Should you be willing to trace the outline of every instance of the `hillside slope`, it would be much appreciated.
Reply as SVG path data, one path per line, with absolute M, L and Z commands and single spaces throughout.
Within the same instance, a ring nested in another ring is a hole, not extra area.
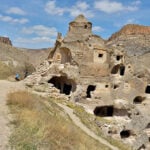
M 27 72 L 30 74 L 34 71 L 35 71 L 35 69 L 43 60 L 47 58 L 49 51 L 49 49 L 36 50 L 32 50 L 19 48 L 14 47 L 10 44 L 8 44 L 12 42 L 10 41 L 6 42 L 4 39 L 4 42 L 1 38 L 0 43 L 0 67 L 1 71 L 0 76 L 1 79 L 5 79 L 9 77 L 10 76 L 15 76 L 16 73 L 18 73 L 23 77 L 20 77 L 23 78 L 26 71 Z

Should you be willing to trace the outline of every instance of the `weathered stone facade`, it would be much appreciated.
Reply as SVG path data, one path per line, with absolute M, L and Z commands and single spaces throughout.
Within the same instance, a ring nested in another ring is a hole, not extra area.
M 36 69 L 38 70 L 26 79 L 26 85 L 31 87 L 37 90 L 46 92 L 57 97 L 63 97 L 65 98 L 81 104 L 88 110 L 98 116 L 111 120 L 116 123 L 111 123 L 107 126 L 100 126 L 104 133 L 109 135 L 133 146 L 133 149 L 138 150 L 142 147 L 148 147 L 150 136 L 150 119 L 149 114 L 150 102 L 150 81 L 149 77 L 150 73 L 146 68 L 144 69 L 136 64 L 134 62 L 126 53 L 122 45 L 107 46 L 101 37 L 92 34 L 92 25 L 83 15 L 79 15 L 76 19 L 69 24 L 69 29 L 66 37 L 62 38 L 59 33 L 54 47 L 47 59 Z M 136 67 L 140 67 L 139 68 L 137 72 Z

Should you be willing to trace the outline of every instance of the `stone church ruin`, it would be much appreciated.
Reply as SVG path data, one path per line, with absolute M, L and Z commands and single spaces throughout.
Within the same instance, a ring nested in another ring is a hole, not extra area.
M 141 78 L 138 79 L 136 66 L 131 58 L 129 57 L 124 49 L 123 45 L 111 45 L 109 44 L 99 36 L 92 33 L 92 23 L 87 20 L 83 15 L 79 15 L 73 21 L 69 23 L 69 27 L 67 35 L 64 37 L 59 33 L 54 46 L 46 60 L 43 61 L 34 73 L 26 78 L 26 85 L 34 89 L 38 89 L 47 93 L 56 97 L 64 97 L 68 100 L 84 104 L 85 109 L 91 110 L 94 115 L 117 122 L 115 124 L 110 122 L 109 126 L 111 129 L 115 128 L 117 132 L 114 132 L 109 129 L 109 136 L 118 139 L 127 144 L 133 147 L 133 149 L 137 150 L 141 148 L 149 146 L 150 130 L 147 126 L 150 122 L 150 84 L 149 73 L 145 71 L 145 75 Z M 100 126 L 104 131 L 108 130 L 108 126 Z

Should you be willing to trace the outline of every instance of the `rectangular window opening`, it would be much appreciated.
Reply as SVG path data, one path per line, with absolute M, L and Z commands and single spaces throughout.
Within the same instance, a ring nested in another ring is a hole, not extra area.
M 98 57 L 101 58 L 103 57 L 103 54 L 98 54 Z

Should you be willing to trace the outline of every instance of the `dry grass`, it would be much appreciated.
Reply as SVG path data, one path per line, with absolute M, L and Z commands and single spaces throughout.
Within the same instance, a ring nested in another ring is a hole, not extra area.
M 27 71 L 29 75 L 30 74 L 35 71 L 35 68 L 33 67 L 34 66 L 28 63 L 22 63 L 22 65 L 13 66 L 13 65 L 14 64 L 10 63 L 6 65 L 4 62 L 0 61 L 0 79 L 9 79 L 7 78 L 11 77 L 15 78 L 16 73 L 19 73 L 20 75 L 20 79 L 24 79 L 25 72 Z
M 43 98 L 36 96 L 24 91 L 17 91 L 19 92 L 11 93 L 8 96 L 7 104 L 11 107 L 11 111 L 15 116 L 15 120 L 11 123 L 13 123 L 15 127 L 13 132 L 10 138 L 10 143 L 12 147 L 12 149 L 19 150 L 75 150 L 99 150 L 101 146 L 102 150 L 108 150 L 110 149 L 106 147 L 100 143 L 94 140 L 85 134 L 82 130 L 75 126 L 69 118 L 58 105 L 56 105 L 52 98 L 49 103 L 50 103 L 50 107 L 46 107 L 43 102 L 47 102 L 47 100 Z
M 0 60 L 0 79 L 7 79 L 11 74 L 12 76 L 13 72 L 12 68 L 8 66 L 2 62 Z
M 36 103 L 36 100 L 32 98 L 34 97 L 29 93 L 30 92 L 25 91 L 18 91 L 14 93 L 9 93 L 7 97 L 7 104 L 10 105 L 18 105 L 20 107 L 32 108 L 34 107 L 34 103 Z

